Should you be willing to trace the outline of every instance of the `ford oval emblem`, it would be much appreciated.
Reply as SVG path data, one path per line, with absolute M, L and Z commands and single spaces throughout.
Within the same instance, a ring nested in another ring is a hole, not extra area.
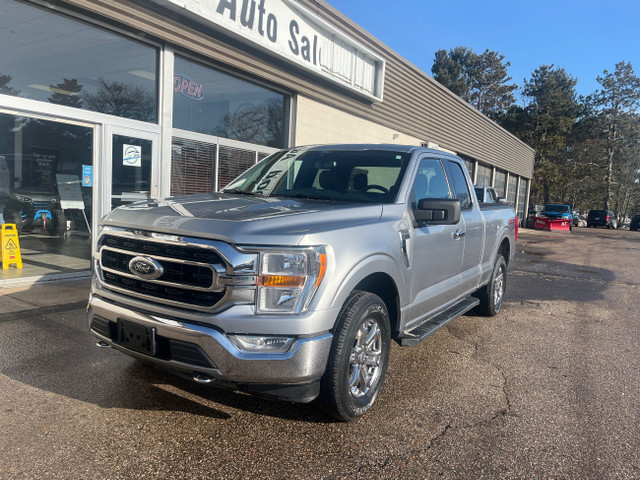
M 164 272 L 162 265 L 158 262 L 150 257 L 136 256 L 130 260 L 128 267 L 131 273 L 144 280 L 154 280 L 160 277 Z

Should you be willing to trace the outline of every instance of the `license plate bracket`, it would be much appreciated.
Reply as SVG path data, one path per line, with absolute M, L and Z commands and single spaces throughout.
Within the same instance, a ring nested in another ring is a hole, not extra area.
M 134 322 L 124 319 L 118 319 L 117 324 L 117 336 L 118 344 L 122 346 L 143 354 L 152 355 L 156 355 L 156 328 Z

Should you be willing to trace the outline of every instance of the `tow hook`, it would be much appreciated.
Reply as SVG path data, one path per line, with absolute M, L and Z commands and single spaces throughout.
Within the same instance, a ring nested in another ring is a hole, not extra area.
M 193 380 L 198 383 L 203 384 L 207 384 L 211 383 L 215 381 L 215 378 L 214 378 L 207 374 L 203 373 L 195 373 L 193 377 Z

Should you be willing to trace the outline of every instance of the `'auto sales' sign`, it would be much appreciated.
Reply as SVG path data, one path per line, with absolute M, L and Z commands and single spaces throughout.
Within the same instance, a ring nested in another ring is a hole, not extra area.
M 231 34 L 243 40 L 256 44 L 271 53 L 275 53 L 293 63 L 340 84 L 359 93 L 378 100 L 382 100 L 383 90 L 385 61 L 320 19 L 292 0 L 152 0 L 157 3 L 208 26 Z

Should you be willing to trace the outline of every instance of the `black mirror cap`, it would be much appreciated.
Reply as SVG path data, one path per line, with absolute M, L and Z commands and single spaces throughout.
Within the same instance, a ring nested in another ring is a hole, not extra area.
M 426 223 L 430 225 L 454 225 L 460 222 L 461 210 L 460 201 L 456 199 L 422 199 L 418 201 L 417 208 L 413 210 L 415 220 L 419 223 Z

